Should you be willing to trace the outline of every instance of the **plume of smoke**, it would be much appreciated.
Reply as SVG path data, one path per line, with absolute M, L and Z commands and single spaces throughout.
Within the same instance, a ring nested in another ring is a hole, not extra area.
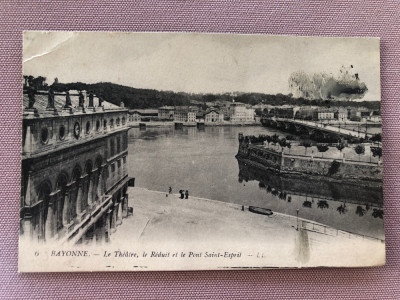
M 289 88 L 295 97 L 302 97 L 308 99 L 321 99 L 325 100 L 329 99 L 340 100 L 348 100 L 361 99 L 368 90 L 366 84 L 360 81 L 359 75 L 353 71 L 353 67 L 351 64 L 350 68 L 342 67 L 337 76 L 331 75 L 333 74 L 319 73 L 309 74 L 302 71 L 298 71 L 291 74 L 289 78 Z

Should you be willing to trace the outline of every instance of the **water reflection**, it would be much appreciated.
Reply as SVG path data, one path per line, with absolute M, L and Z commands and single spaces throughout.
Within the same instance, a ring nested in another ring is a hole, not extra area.
M 371 185 L 367 187 L 350 184 L 317 180 L 290 175 L 278 174 L 272 171 L 263 170 L 248 164 L 248 161 L 238 157 L 239 171 L 238 182 L 255 180 L 259 182 L 258 186 L 262 189 L 266 188 L 267 192 L 274 194 L 285 193 L 285 195 L 290 194 L 305 196 L 306 200 L 303 204 L 304 207 L 312 207 L 307 198 L 326 198 L 330 200 L 340 201 L 361 204 L 382 206 L 383 201 L 381 188 Z M 329 208 L 329 204 L 324 200 L 318 200 L 317 205 L 320 209 Z
M 270 194 L 278 201 L 283 201 L 288 207 L 292 205 L 292 198 L 295 199 L 295 206 L 301 205 L 300 213 L 302 218 L 310 219 L 331 226 L 335 228 L 363 234 L 381 238 L 383 237 L 383 223 L 376 219 L 383 219 L 382 200 L 382 192 L 380 187 L 361 187 L 348 184 L 322 181 L 317 181 L 310 183 L 310 179 L 299 176 L 294 177 L 258 168 L 245 159 L 238 158 L 239 173 L 238 178 L 239 182 L 248 182 L 256 181 L 260 190 L 264 190 L 267 195 Z M 305 240 L 306 237 L 299 233 L 298 250 L 298 257 L 302 256 L 303 247 L 300 241 Z M 276 207 L 273 201 L 269 200 L 263 207 Z

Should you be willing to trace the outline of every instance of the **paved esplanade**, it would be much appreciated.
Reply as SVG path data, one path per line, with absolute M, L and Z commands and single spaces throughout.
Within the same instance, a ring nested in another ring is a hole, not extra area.
M 359 239 L 354 236 L 336 236 L 304 230 L 296 230 L 297 221 L 295 217 L 275 213 L 270 217 L 249 212 L 247 206 L 243 212 L 240 205 L 193 197 L 186 199 L 180 199 L 178 195 L 165 195 L 169 192 L 158 192 L 136 187 L 128 190 L 130 202 L 134 210 L 133 218 L 128 218 L 111 237 L 111 246 L 125 248 L 128 244 L 133 249 L 141 248 L 162 250 L 166 252 L 181 251 L 191 252 L 202 255 L 198 258 L 197 262 L 171 259 L 169 266 L 158 265 L 162 260 L 148 260 L 145 264 L 154 263 L 154 269 L 183 269 L 194 266 L 198 269 L 214 268 L 222 268 L 226 266 L 224 259 L 210 259 L 204 258 L 205 252 L 220 252 L 241 253 L 241 258 L 235 258 L 234 266 L 245 266 L 317 266 L 325 265 L 340 266 L 354 266 L 362 264 L 379 264 L 385 256 L 384 244 L 376 241 Z

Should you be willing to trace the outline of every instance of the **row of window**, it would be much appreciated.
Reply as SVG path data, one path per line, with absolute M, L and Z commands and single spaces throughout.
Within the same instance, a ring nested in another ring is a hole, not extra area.
M 47 144 L 49 140 L 49 131 L 47 127 L 42 127 L 41 132 L 41 136 L 40 136 L 42 144 Z M 76 139 L 80 138 L 81 131 L 81 127 L 79 122 L 76 122 L 73 129 L 73 133 Z M 64 140 L 66 135 L 66 129 L 64 125 L 59 126 L 59 132 L 58 137 L 60 140 Z M 85 131 L 86 135 L 90 133 L 92 129 L 90 121 L 87 121 Z M 101 124 L 99 120 L 96 121 L 95 129 L 98 133 L 99 132 L 101 128 Z M 110 127 L 113 128 L 114 126 L 114 119 L 110 119 Z M 116 118 L 116 126 L 120 126 L 120 118 Z M 107 127 L 107 122 L 105 119 L 103 125 L 105 130 Z M 122 125 L 125 125 L 126 121 L 125 117 L 123 117 L 122 120 Z
M 121 119 L 118 117 L 115 122 L 116 124 L 116 126 L 120 126 L 121 122 Z M 114 126 L 114 119 L 110 119 L 110 128 L 113 128 Z M 104 120 L 103 125 L 105 130 L 107 127 L 107 120 Z M 126 121 L 126 119 L 124 116 L 122 119 L 122 125 L 125 125 Z
M 111 166 L 111 172 L 115 172 L 116 169 L 115 164 L 116 163 L 112 163 Z M 120 158 L 117 162 L 118 169 L 122 168 L 121 167 L 121 162 Z M 126 157 L 125 155 L 122 159 L 122 162 L 125 166 L 126 162 Z
M 127 134 L 125 134 L 121 136 L 117 136 L 115 140 L 115 138 L 111 138 L 110 141 L 110 157 L 111 157 L 121 152 L 121 147 L 123 152 L 125 149 L 126 151 L 128 143 L 127 138 Z M 122 139 L 122 143 L 121 145 L 121 141 Z M 116 142 L 116 146 L 115 144 Z

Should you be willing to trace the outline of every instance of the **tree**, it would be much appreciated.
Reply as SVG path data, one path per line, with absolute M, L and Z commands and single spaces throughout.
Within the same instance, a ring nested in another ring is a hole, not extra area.
M 325 144 L 319 144 L 321 145 L 317 145 L 317 147 L 318 151 L 322 153 L 322 157 L 323 157 L 323 153 L 327 151 L 329 148 L 329 146 Z
M 276 134 L 275 133 L 272 137 L 272 142 L 275 146 L 278 142 L 279 143 L 280 140 L 278 135 Z
M 382 140 L 381 134 L 379 133 L 377 134 L 376 134 L 370 138 L 371 141 L 376 142 L 381 142 Z
M 286 138 L 286 140 L 295 140 L 295 137 L 292 135 L 287 135 Z
M 279 145 L 281 146 L 282 150 L 283 153 L 283 148 L 286 147 L 287 143 L 285 138 L 283 138 L 279 140 Z
M 292 143 L 286 143 L 286 147 L 289 149 L 289 153 L 290 155 L 291 144 Z
M 333 175 L 337 173 L 340 167 L 340 163 L 335 160 L 333 161 L 332 162 L 328 171 L 328 175 Z
M 365 153 L 365 147 L 362 145 L 360 144 L 355 147 L 355 151 L 359 156 L 359 162 L 360 160 L 360 155 Z
M 268 144 L 268 148 L 269 148 L 269 144 L 272 140 L 272 137 L 268 135 L 266 136 L 266 140 Z
M 371 151 L 374 157 L 378 156 L 379 160 L 379 162 L 382 156 L 382 148 L 380 147 L 371 147 Z
M 336 144 L 336 148 L 340 151 L 340 159 L 342 156 L 342 151 L 345 147 L 344 144 L 340 143 L 337 145 Z

